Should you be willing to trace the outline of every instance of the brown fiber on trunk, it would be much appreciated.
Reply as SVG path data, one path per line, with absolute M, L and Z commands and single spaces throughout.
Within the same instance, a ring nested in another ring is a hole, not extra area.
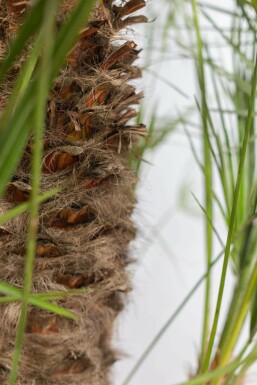
M 121 29 L 133 24 L 146 21 L 146 17 L 133 14 L 145 6 L 145 0 L 115 1 L 105 0 L 93 9 L 89 22 L 82 31 L 50 93 L 45 127 L 44 154 L 42 165 L 42 193 L 58 185 L 62 191 L 40 206 L 39 229 L 34 267 L 33 292 L 64 291 L 69 289 L 90 288 L 89 292 L 66 297 L 55 302 L 79 315 L 79 321 L 69 320 L 31 306 L 29 310 L 24 344 L 17 385 L 94 385 L 109 384 L 108 371 L 117 358 L 111 342 L 114 320 L 123 307 L 124 297 L 130 288 L 126 267 L 130 261 L 127 252 L 128 244 L 135 236 L 135 229 L 130 217 L 135 202 L 133 191 L 136 177 L 128 165 L 130 145 L 140 136 L 145 136 L 145 126 L 132 124 L 128 121 L 137 115 L 135 108 L 142 96 L 129 81 L 140 76 L 140 70 L 133 64 L 139 53 L 134 42 L 122 36 Z M 26 250 L 26 236 L 28 228 L 28 214 L 24 213 L 0 228 L 0 279 L 21 288 L 23 284 L 24 257 Z M 19 319 L 20 305 L 16 303 L 0 305 L 0 385 L 7 385 L 11 364 L 17 324 Z M 0 203 L 0 214 L 29 198 L 30 186 L 31 141 L 29 142 L 13 179 Z M 16 32 L 30 1 L 1 0 L 0 5 L 0 57 L 5 56 L 12 37 Z M 57 25 L 63 21 L 76 2 L 66 0 L 60 8 Z M 9 77 L 7 84 L 1 87 L 0 108 L 4 106 L 12 84 Z M 21 63 L 17 62 L 12 70 L 13 76 L 19 71 Z

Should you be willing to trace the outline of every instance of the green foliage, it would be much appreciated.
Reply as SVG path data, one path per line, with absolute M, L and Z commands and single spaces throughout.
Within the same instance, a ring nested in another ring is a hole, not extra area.
M 205 202 L 199 204 L 206 218 L 206 248 L 205 301 L 201 351 L 199 355 L 199 366 L 195 377 L 182 384 L 221 384 L 220 379 L 227 373 L 225 385 L 237 384 L 257 358 L 257 346 L 255 340 L 257 329 L 257 226 L 256 222 L 257 202 L 256 123 L 256 112 L 255 107 L 257 80 L 257 63 L 256 52 L 257 20 L 252 5 L 257 9 L 255 2 L 243 1 L 235 2 L 233 11 L 218 4 L 214 5 L 204 2 L 192 0 L 178 6 L 177 2 L 167 2 L 168 14 L 166 21 L 163 25 L 163 36 L 167 39 L 171 31 L 177 31 L 176 43 L 180 50 L 181 56 L 193 58 L 197 69 L 196 73 L 199 90 L 193 114 L 199 113 L 201 125 L 203 152 L 199 155 L 191 136 L 192 126 L 189 120 L 185 119 L 183 123 L 194 155 L 202 173 L 204 182 Z M 223 265 L 218 293 L 214 293 L 216 297 L 214 317 L 211 317 L 211 289 L 212 267 L 215 260 L 212 255 L 212 238 L 218 235 L 219 241 L 225 238 L 223 254 Z M 198 286 L 199 281 L 149 345 L 122 385 L 128 385 L 145 360 L 185 305 Z M 229 267 L 233 271 L 235 279 L 231 301 L 227 305 L 227 313 L 224 325 L 220 325 L 220 313 Z M 227 229 L 227 234 L 216 233 L 215 219 L 212 214 L 212 206 L 219 212 Z M 203 22 L 219 39 L 221 48 L 212 46 L 202 28 Z M 249 331 L 242 350 L 238 354 L 238 344 L 248 317 L 250 321 Z M 231 59 L 231 66 L 225 67 L 221 60 L 217 60 L 217 52 L 222 58 L 224 46 Z M 222 14 L 230 17 L 231 25 L 228 29 L 221 28 L 217 21 Z M 158 118 L 155 111 L 150 122 L 155 122 L 150 132 L 154 132 Z M 190 32 L 185 40 L 181 32 L 183 28 Z M 172 127 L 177 130 L 181 127 L 181 120 Z M 147 150 L 147 144 L 141 155 Z M 192 41 L 192 30 L 195 37 Z

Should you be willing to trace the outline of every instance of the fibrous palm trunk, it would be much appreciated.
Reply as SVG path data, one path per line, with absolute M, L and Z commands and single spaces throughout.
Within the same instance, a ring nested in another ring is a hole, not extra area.
M 132 64 L 138 56 L 135 43 L 121 38 L 120 30 L 132 24 L 145 21 L 144 17 L 133 14 L 145 5 L 145 0 L 131 0 L 118 4 L 112 0 L 105 0 L 93 9 L 89 22 L 81 32 L 78 41 L 68 57 L 65 66 L 56 80 L 49 96 L 48 109 L 45 126 L 44 151 L 41 188 L 42 192 L 58 185 L 60 192 L 53 198 L 41 205 L 32 291 L 39 292 L 73 289 L 88 287 L 92 289 L 87 293 L 64 297 L 59 303 L 79 315 L 78 321 L 66 319 L 31 306 L 28 313 L 25 338 L 17 385 L 80 385 L 109 384 L 108 373 L 110 365 L 117 359 L 111 343 L 114 320 L 123 306 L 124 294 L 131 288 L 125 268 L 130 261 L 127 252 L 128 243 L 135 237 L 135 228 L 130 218 L 134 204 L 133 187 L 136 178 L 128 165 L 130 144 L 139 136 L 146 133 L 143 125 L 134 126 L 127 123 L 138 114 L 132 105 L 137 105 L 142 95 L 128 82 L 140 76 L 140 70 Z M 22 288 L 28 217 L 26 213 L 6 223 L 5 227 L 0 228 L 0 280 Z M 20 307 L 18 303 L 0 304 L 0 385 L 7 385 L 12 358 L 16 329 L 19 319 Z M 31 145 L 29 142 L 19 166 L 0 203 L 0 209 L 2 213 L 29 198 Z M 29 1 L 2 0 L 0 8 L 1 25 L 0 36 L 2 55 L 7 52 L 11 37 L 16 33 Z M 62 5 L 58 15 L 57 26 L 61 23 L 77 1 L 66 1 Z M 1 90 L 2 105 L 9 92 L 8 85 Z M 17 62 L 14 71 L 20 69 Z

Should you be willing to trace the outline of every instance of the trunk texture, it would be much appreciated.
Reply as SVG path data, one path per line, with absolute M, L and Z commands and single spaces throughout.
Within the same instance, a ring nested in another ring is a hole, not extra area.
M 140 70 L 133 64 L 139 53 L 134 42 L 121 37 L 120 31 L 132 24 L 146 21 L 145 17 L 133 14 L 146 5 L 144 0 L 119 1 L 105 0 L 93 9 L 89 22 L 81 32 L 78 41 L 69 55 L 65 66 L 57 78 L 50 94 L 45 125 L 44 154 L 42 165 L 42 193 L 58 185 L 61 189 L 59 194 L 41 205 L 36 256 L 34 266 L 33 292 L 64 291 L 69 289 L 90 288 L 90 292 L 69 296 L 55 302 L 79 315 L 78 321 L 63 318 L 31 306 L 28 313 L 25 338 L 17 385 L 101 385 L 110 383 L 108 376 L 109 369 L 116 359 L 116 353 L 111 344 L 112 332 L 115 319 L 122 308 L 126 294 L 130 289 L 126 267 L 130 261 L 127 252 L 128 244 L 135 236 L 135 228 L 130 219 L 135 200 L 133 193 L 135 177 L 128 164 L 130 146 L 138 137 L 145 134 L 145 127 L 141 125 L 136 126 L 126 123 L 138 113 L 132 106 L 138 104 L 143 93 L 137 93 L 129 81 L 140 76 Z M 26 250 L 26 237 L 28 226 L 28 214 L 24 213 L 0 229 L 0 280 L 4 281 L 21 288 L 23 284 L 24 257 Z M 0 385 L 7 385 L 12 358 L 17 324 L 19 320 L 20 303 L 0 304 Z M 0 203 L 0 214 L 29 198 L 30 184 L 31 142 L 29 142 L 15 175 Z M 17 31 L 30 2 L 17 0 L 1 0 L 0 5 L 0 56 L 6 55 L 12 37 Z M 58 17 L 57 26 L 61 24 L 77 1 L 71 0 L 63 2 Z M 4 106 L 11 87 L 11 79 L 1 89 L 0 106 Z M 21 64 L 17 62 L 12 71 L 14 77 Z

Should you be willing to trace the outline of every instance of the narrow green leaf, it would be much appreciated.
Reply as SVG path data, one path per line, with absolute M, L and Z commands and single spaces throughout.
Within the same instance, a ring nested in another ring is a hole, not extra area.
M 223 298 L 226 277 L 231 247 L 235 225 L 238 205 L 239 196 L 242 180 L 243 175 L 244 165 L 249 138 L 249 134 L 250 134 L 255 103 L 257 82 L 257 57 L 256 59 L 255 66 L 253 75 L 252 90 L 248 114 L 247 122 L 244 135 L 244 139 L 242 148 L 238 170 L 235 190 L 233 200 L 232 210 L 230 218 L 229 228 L 227 238 L 224 258 L 222 272 L 221 276 L 218 296 L 216 306 L 215 315 L 211 331 L 208 348 L 203 368 L 203 371 L 207 371 L 209 366 L 213 346 L 217 330 L 220 313 L 221 306 Z
M 206 260 L 206 264 L 208 272 L 205 288 L 204 311 L 204 316 L 202 334 L 202 340 L 200 358 L 200 365 L 203 364 L 208 342 L 209 325 L 210 321 L 211 279 L 210 268 L 212 259 L 213 239 L 213 230 L 211 225 L 213 214 L 213 204 L 212 187 L 213 183 L 212 168 L 212 160 L 211 155 L 213 149 L 210 140 L 209 125 L 209 121 L 208 117 L 210 117 L 207 101 L 207 90 L 205 76 L 205 71 L 203 55 L 203 43 L 199 21 L 196 0 L 192 0 L 191 2 L 193 14 L 193 21 L 195 28 L 197 47 L 197 74 L 201 95 L 201 116 L 203 136 L 203 147 L 204 165 L 203 163 L 204 181 L 205 207 L 206 212 L 205 223 Z M 214 155 L 214 159 L 216 162 L 216 158 Z
M 251 312 L 250 329 L 250 339 L 252 340 L 254 337 L 257 331 L 257 286 L 254 291 L 253 297 L 252 300 Z
M 28 302 L 32 305 L 36 306 L 40 308 L 59 315 L 63 316 L 67 318 L 76 319 L 77 315 L 74 313 L 55 304 L 51 303 L 46 300 L 48 295 L 50 299 L 61 299 L 61 293 L 53 292 L 52 297 L 50 293 L 40 294 L 30 294 L 28 298 Z M 13 302 L 22 301 L 23 294 L 22 289 L 19 289 L 6 283 L 1 281 L 0 284 L 0 293 L 6 295 L 6 297 L 0 297 L 0 303 Z M 90 289 L 81 289 L 76 293 L 72 291 L 68 291 L 69 295 L 74 294 L 78 294 L 82 292 L 88 291 Z M 64 293 L 62 293 L 62 297 L 66 296 L 64 291 Z
M 176 385 L 203 385 L 212 380 L 217 380 L 219 379 L 231 371 L 235 370 L 235 368 L 237 368 L 245 361 L 240 362 L 240 360 L 236 359 L 231 363 L 221 368 L 218 368 L 210 372 L 207 372 L 203 374 L 198 375 L 195 377 L 185 382 L 179 383 Z
M 78 319 L 78 316 L 74 313 L 57 305 L 54 304 L 41 299 L 42 298 L 30 297 L 29 296 L 28 302 L 32 305 L 36 306 L 44 310 L 63 316 L 67 318 L 74 319 Z
M 0 293 L 4 294 L 8 296 L 10 296 L 14 298 L 19 299 L 21 298 L 21 290 L 10 285 L 5 282 L 1 281 L 0 282 Z

